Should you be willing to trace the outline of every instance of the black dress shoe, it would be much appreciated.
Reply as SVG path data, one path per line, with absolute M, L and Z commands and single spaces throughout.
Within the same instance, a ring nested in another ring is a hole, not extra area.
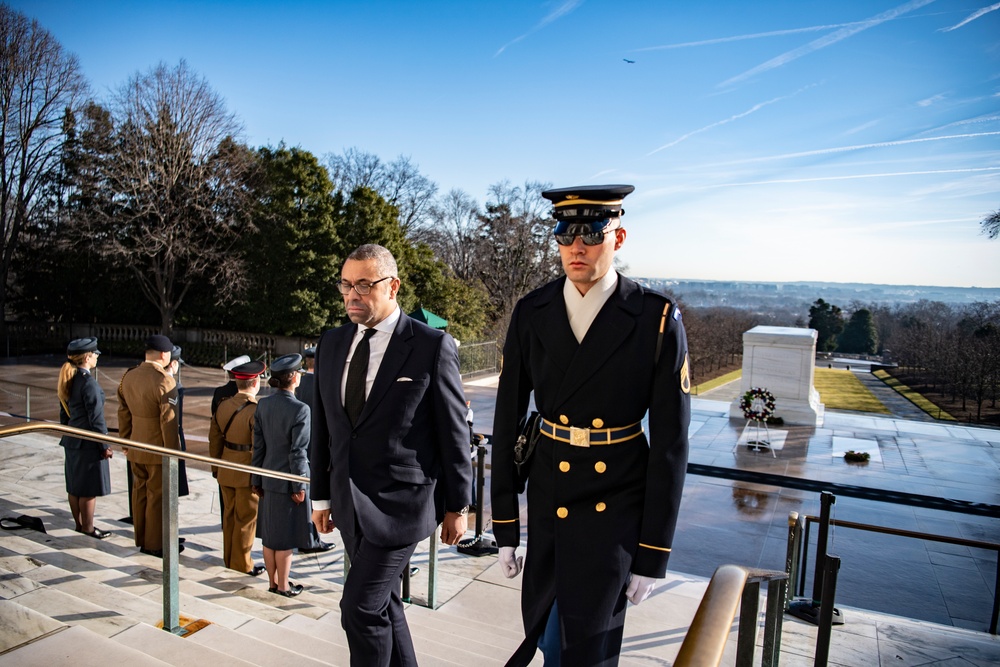
M 303 591 L 304 587 L 298 584 L 290 584 L 288 590 L 284 591 L 279 590 L 275 589 L 274 592 L 279 595 L 290 598 L 299 595 Z
M 277 593 L 278 590 L 276 586 L 272 586 L 268 588 L 268 592 L 271 593 Z
M 140 548 L 140 552 L 144 554 L 154 556 L 159 558 L 163 558 L 163 550 L 151 550 L 143 548 Z M 178 554 L 184 551 L 185 547 L 183 544 L 178 544 Z
M 298 550 L 300 554 L 324 553 L 335 548 L 335 543 L 320 541 L 320 546 L 305 548 L 301 548 Z
M 250 576 L 256 577 L 266 571 L 265 566 L 258 565 L 254 565 L 251 571 L 246 573 Z
M 103 531 L 95 527 L 93 531 L 89 533 L 83 533 L 83 534 L 96 539 L 102 540 L 112 535 L 111 531 Z

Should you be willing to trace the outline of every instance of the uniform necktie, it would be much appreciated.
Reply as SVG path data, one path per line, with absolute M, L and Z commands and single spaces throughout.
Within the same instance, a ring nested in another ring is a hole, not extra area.
M 377 331 L 373 328 L 369 328 L 364 331 L 362 340 L 358 344 L 355 349 L 349 366 L 345 390 L 345 409 L 353 427 L 362 411 L 366 398 L 365 394 L 367 374 L 370 355 L 370 338 Z

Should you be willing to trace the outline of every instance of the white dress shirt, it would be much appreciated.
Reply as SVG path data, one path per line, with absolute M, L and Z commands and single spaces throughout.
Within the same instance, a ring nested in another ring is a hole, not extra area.
M 582 295 L 571 281 L 567 278 L 564 284 L 564 299 L 570 326 L 578 342 L 582 342 L 587 332 L 600 310 L 615 291 L 618 281 L 618 272 L 611 268 L 598 282 L 589 289 L 586 295 Z
M 385 354 L 392 334 L 400 317 L 400 310 L 398 305 L 391 314 L 373 328 L 377 331 L 369 338 L 370 354 L 365 386 L 365 397 L 369 396 L 373 383 Z M 363 337 L 364 332 L 370 328 L 359 323 L 350 347 L 341 380 L 341 405 L 343 405 L 347 379 L 350 363 L 353 358 L 355 349 Z M 330 499 L 312 501 L 312 509 L 317 510 L 330 510 Z

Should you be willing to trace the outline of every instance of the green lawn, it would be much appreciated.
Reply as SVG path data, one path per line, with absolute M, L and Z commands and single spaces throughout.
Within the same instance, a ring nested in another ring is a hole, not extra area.
M 815 373 L 815 387 L 820 395 L 820 399 L 826 408 L 884 414 L 892 414 L 863 384 L 851 371 L 839 369 L 832 369 L 816 368 Z
M 955 421 L 955 418 L 922 395 L 903 384 L 883 370 L 879 370 L 872 373 L 887 385 L 912 402 L 919 408 L 929 415 L 938 419 Z
M 710 390 L 732 381 L 739 379 L 741 376 L 741 370 L 736 370 L 695 386 L 692 395 L 699 395 Z

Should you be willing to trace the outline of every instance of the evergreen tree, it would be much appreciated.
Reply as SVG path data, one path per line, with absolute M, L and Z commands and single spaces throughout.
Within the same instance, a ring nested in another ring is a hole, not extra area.
M 809 310 L 809 328 L 815 329 L 818 333 L 817 344 L 817 349 L 821 351 L 831 351 L 837 348 L 837 337 L 844 329 L 843 315 L 840 308 L 826 302 L 820 297 Z
M 853 313 L 842 333 L 837 339 L 836 349 L 840 352 L 862 354 L 875 354 L 878 350 L 878 335 L 872 314 L 868 309 L 862 308 Z

